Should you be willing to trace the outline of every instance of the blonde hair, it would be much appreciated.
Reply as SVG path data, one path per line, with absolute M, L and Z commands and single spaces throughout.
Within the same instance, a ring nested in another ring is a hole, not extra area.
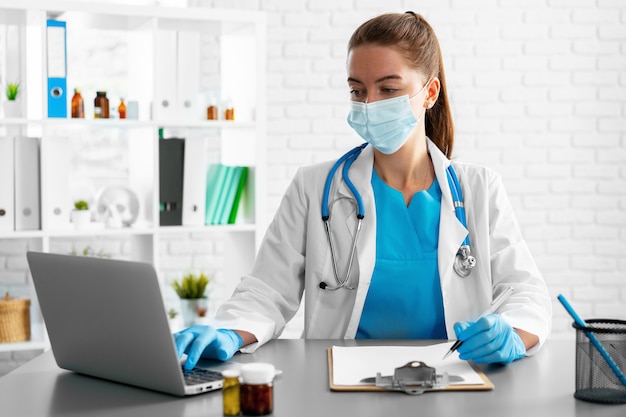
M 411 67 L 423 73 L 428 80 L 436 76 L 440 81 L 440 91 L 439 96 L 433 107 L 427 110 L 425 118 L 425 126 L 426 134 L 449 159 L 451 157 L 454 141 L 454 126 L 451 114 L 441 51 L 438 40 L 433 29 L 422 16 L 413 12 L 384 14 L 368 20 L 355 30 L 348 43 L 348 51 L 362 45 L 375 45 L 395 48 L 405 56 Z

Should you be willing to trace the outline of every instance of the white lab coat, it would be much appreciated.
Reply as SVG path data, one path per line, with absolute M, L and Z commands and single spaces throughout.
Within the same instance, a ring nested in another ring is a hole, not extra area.
M 249 331 L 260 341 L 241 350 L 248 353 L 271 339 L 279 336 L 297 310 L 304 292 L 305 338 L 354 338 L 357 330 L 373 271 L 376 257 L 376 212 L 371 180 L 373 165 L 373 150 L 369 145 L 350 168 L 350 178 L 362 196 L 365 212 L 350 280 L 352 285 L 358 282 L 356 290 L 341 289 L 336 291 L 319 289 L 320 281 L 336 286 L 329 248 L 321 216 L 322 192 L 327 175 L 334 161 L 300 168 L 286 192 L 261 246 L 252 272 L 242 278 L 232 297 L 220 307 L 216 319 L 225 327 Z M 453 270 L 453 262 L 467 231 L 456 218 L 446 173 L 450 160 L 428 139 L 428 148 L 442 193 L 438 256 L 438 261 L 447 333 L 450 338 L 455 338 L 454 322 L 475 320 L 490 304 L 495 293 L 510 285 L 515 288 L 514 293 L 499 311 L 511 325 L 537 335 L 541 342 L 527 353 L 535 353 L 550 334 L 551 323 L 551 302 L 543 279 L 521 234 L 499 175 L 487 168 L 460 162 L 452 162 L 462 187 L 472 251 L 478 263 L 468 277 L 460 277 Z M 356 223 L 356 208 L 352 195 L 338 170 L 333 181 L 329 201 L 338 268 L 342 277 L 345 273 Z

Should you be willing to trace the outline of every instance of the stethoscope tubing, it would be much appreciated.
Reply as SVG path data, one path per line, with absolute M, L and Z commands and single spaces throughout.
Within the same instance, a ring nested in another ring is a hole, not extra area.
M 464 203 L 461 186 L 455 171 L 450 163 L 446 171 L 449 185 L 453 200 L 454 207 L 456 216 L 463 226 L 467 228 L 466 211 L 465 213 Z M 470 246 L 469 233 L 464 240 L 462 244 L 464 246 Z
M 347 152 L 337 160 L 331 168 L 325 181 L 322 199 L 321 213 L 330 250 L 333 270 L 337 286 L 330 286 L 323 281 L 319 284 L 321 289 L 332 290 L 337 290 L 341 288 L 354 289 L 355 287 L 347 286 L 353 264 L 358 238 L 365 213 L 364 206 L 360 193 L 349 178 L 349 169 L 368 143 L 363 143 Z M 336 172 L 343 163 L 342 173 L 343 179 L 353 196 L 357 204 L 357 221 L 348 263 L 346 273 L 343 279 L 340 277 L 337 263 L 336 254 L 331 234 L 329 205 L 328 201 L 333 180 Z M 456 217 L 467 230 L 466 214 L 463 201 L 462 189 L 454 168 L 450 164 L 446 170 L 447 178 L 452 198 Z M 470 267 L 454 267 L 461 276 L 467 276 L 475 264 L 475 260 L 471 255 L 469 235 L 469 230 L 459 250 L 455 262 L 461 262 L 459 255 L 464 253 L 463 260 L 467 262 L 471 257 Z
M 348 160 L 351 160 L 350 167 L 354 161 L 359 156 L 361 152 L 369 143 L 364 143 L 350 150 L 337 160 L 330 170 L 325 182 L 322 198 L 322 203 L 321 207 L 322 215 L 322 220 L 326 221 L 329 217 L 329 206 L 328 201 L 330 193 L 330 189 L 337 169 Z M 344 165 L 342 173 L 350 190 L 353 194 L 357 202 L 358 208 L 358 212 L 362 217 L 364 214 L 364 208 L 360 194 L 356 188 L 350 180 Z

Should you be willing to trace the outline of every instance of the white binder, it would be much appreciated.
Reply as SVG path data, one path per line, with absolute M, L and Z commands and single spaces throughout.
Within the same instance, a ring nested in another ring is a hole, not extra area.
M 187 138 L 185 141 L 185 148 L 183 178 L 183 200 L 182 225 L 189 226 L 204 226 L 206 202 L 206 182 L 207 160 L 205 147 L 206 141 L 204 138 Z
M 41 166 L 46 168 L 42 176 L 42 181 L 46 181 L 46 186 L 42 189 L 46 189 L 45 202 L 45 212 L 42 211 L 42 219 L 47 229 L 68 229 L 72 228 L 70 218 L 73 207 L 70 190 L 70 168 L 71 164 L 70 151 L 70 142 L 68 137 L 52 137 L 47 139 L 41 146 L 46 148 L 44 154 L 47 162 Z
M 175 120 L 177 117 L 177 98 L 176 94 L 177 88 L 177 35 L 175 31 L 169 30 L 157 30 L 155 34 L 155 72 L 154 76 L 155 88 L 155 92 L 153 106 L 153 120 Z
M 14 141 L 15 185 L 15 231 L 28 230 L 36 230 L 40 229 L 40 182 L 39 139 L 28 137 L 16 137 Z
M 202 119 L 202 115 L 199 103 L 200 65 L 200 32 L 179 31 L 177 41 L 177 77 L 177 111 L 180 119 L 190 121 Z
M 14 231 L 14 225 L 14 162 L 13 158 L 14 154 L 14 145 L 12 137 L 0 137 L 0 231 Z

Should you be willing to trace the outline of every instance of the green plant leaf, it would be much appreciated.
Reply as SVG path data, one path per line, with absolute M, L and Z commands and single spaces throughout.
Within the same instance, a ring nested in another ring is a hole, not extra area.
M 76 210 L 89 210 L 89 206 L 87 202 L 83 200 L 78 200 L 80 201 L 76 201 L 74 204 Z
M 203 273 L 196 275 L 192 273 L 184 275 L 180 281 L 175 281 L 172 283 L 172 287 L 180 298 L 185 299 L 194 299 L 203 298 L 207 286 L 209 282 L 209 278 Z
M 16 100 L 19 93 L 20 84 L 18 83 L 9 83 L 8 85 L 7 83 L 6 91 L 5 89 L 7 99 L 11 101 Z

